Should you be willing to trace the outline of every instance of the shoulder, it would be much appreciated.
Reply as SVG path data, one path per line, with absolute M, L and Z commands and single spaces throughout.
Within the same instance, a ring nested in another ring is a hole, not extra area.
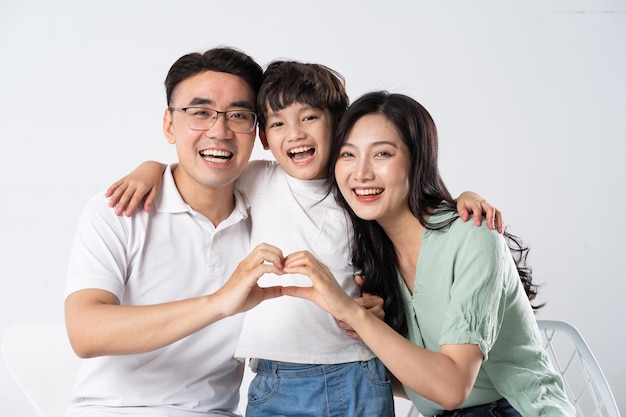
M 283 172 L 282 170 L 276 161 L 266 160 L 253 160 L 255 161 L 250 161 L 239 177 L 236 182 L 236 187 L 244 194 L 249 195 L 259 184 L 263 183 L 269 179 L 275 174 Z
M 279 166 L 278 162 L 271 160 L 254 160 L 250 161 L 242 173 L 239 179 L 245 179 L 260 174 L 264 174 L 274 172 Z
M 151 214 L 141 210 L 137 210 L 129 217 L 115 214 L 114 208 L 109 206 L 109 199 L 103 193 L 99 193 L 88 199 L 83 208 L 80 219 L 79 228 L 84 230 L 86 227 L 93 230 L 91 232 L 106 231 L 125 230 L 129 228 L 132 223 L 145 223 L 145 219 Z
M 438 230 L 427 230 L 425 235 L 431 237 L 436 240 L 445 241 L 446 247 L 463 247 L 469 249 L 482 251 L 485 250 L 493 250 L 497 251 L 505 244 L 503 236 L 496 231 L 488 228 L 484 220 L 480 226 L 476 226 L 472 220 L 464 221 L 460 218 L 455 218 L 449 225 Z M 438 213 L 433 215 L 429 221 L 436 224 L 451 219 L 454 213 Z
M 484 250 L 496 250 L 499 248 L 503 247 L 504 239 L 497 231 L 488 228 L 484 220 L 480 226 L 476 226 L 472 220 L 464 221 L 459 218 L 452 223 L 451 228 L 459 240 L 467 245 Z
M 115 217 L 114 208 L 109 206 L 109 201 L 107 197 L 102 193 L 98 193 L 87 200 L 84 206 L 83 212 L 83 216 L 94 216 Z

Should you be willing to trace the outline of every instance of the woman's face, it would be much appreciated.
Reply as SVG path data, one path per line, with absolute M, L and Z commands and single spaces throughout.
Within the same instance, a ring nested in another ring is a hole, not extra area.
M 349 205 L 358 217 L 365 220 L 375 220 L 382 224 L 396 221 L 409 212 L 408 205 L 410 162 L 407 147 L 402 141 L 396 128 L 382 114 L 368 114 L 357 121 L 349 132 L 341 149 L 335 168 L 335 176 L 340 191 Z

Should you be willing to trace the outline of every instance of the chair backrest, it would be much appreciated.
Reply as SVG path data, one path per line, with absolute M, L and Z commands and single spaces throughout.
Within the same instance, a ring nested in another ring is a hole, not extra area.
M 63 324 L 36 322 L 21 322 L 13 325 L 7 329 L 3 336 L 1 348 L 2 355 L 11 373 L 40 417 L 60 417 L 64 415 L 71 400 L 72 390 L 81 360 L 74 353 L 69 343 L 65 328 Z
M 551 320 L 537 320 L 538 326 L 541 332 L 545 348 L 556 371 L 562 375 L 567 396 L 573 404 L 577 413 L 576 417 L 621 417 L 618 408 L 607 381 L 598 363 L 586 342 L 578 330 L 567 322 Z M 420 416 L 417 410 L 412 406 L 406 417 L 416 417 Z
M 416 409 L 414 405 L 411 405 L 411 406 L 407 413 L 406 417 L 422 417 L 422 414 Z
M 578 330 L 567 322 L 550 320 L 536 320 L 543 337 L 544 344 L 554 368 L 563 376 L 566 393 L 576 409 L 577 417 L 619 417 L 620 413 L 607 381 L 599 365 L 586 342 Z

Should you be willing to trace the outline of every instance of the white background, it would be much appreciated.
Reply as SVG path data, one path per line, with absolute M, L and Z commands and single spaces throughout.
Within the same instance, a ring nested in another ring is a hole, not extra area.
M 502 210 L 511 231 L 529 242 L 536 280 L 544 283 L 539 300 L 548 302 L 538 317 L 570 321 L 583 333 L 603 368 L 622 411 L 626 415 L 626 307 L 623 297 L 626 221 L 626 1 L 620 1 L 397 1 L 336 0 L 304 1 L 158 1 L 0 0 L 0 276 L 2 281 L 0 331 L 21 320 L 63 321 L 63 294 L 67 257 L 79 215 L 86 200 L 148 158 L 171 162 L 176 155 L 161 133 L 161 118 L 165 104 L 163 80 L 171 64 L 181 55 L 221 45 L 238 47 L 251 55 L 263 66 L 276 57 L 323 63 L 344 74 L 352 100 L 368 90 L 383 89 L 412 95 L 428 108 L 439 127 L 441 171 L 453 195 L 475 189 Z M 0 363 L 0 416 L 33 417 L 33 413 L 12 380 L 4 363 Z M 270 157 L 258 146 L 253 157 Z

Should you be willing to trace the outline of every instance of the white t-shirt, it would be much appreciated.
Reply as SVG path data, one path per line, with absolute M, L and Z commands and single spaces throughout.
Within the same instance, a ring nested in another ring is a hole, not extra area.
M 80 222 L 70 258 L 66 295 L 81 289 L 100 288 L 115 294 L 123 305 L 145 305 L 185 299 L 209 294 L 219 289 L 250 250 L 250 226 L 245 201 L 236 192 L 236 206 L 230 216 L 215 228 L 207 218 L 191 209 L 182 199 L 174 183 L 170 167 L 164 172 L 162 189 L 152 212 L 137 211 L 132 217 L 116 216 L 103 195 L 96 196 L 88 202 Z M 140 354 L 98 357 L 84 360 L 74 390 L 74 397 L 67 416 L 111 416 L 115 415 L 196 417 L 201 414 L 205 416 L 236 416 L 243 365 L 233 357 L 236 344 L 242 326 L 243 314 L 217 321 L 196 333 L 163 348 Z
M 344 212 L 336 203 L 332 195 L 327 196 L 323 180 L 299 180 L 288 176 L 275 161 L 253 161 L 239 178 L 238 187 L 248 197 L 252 222 L 251 246 L 265 242 L 280 248 L 285 256 L 296 251 L 309 250 L 322 262 L 328 266 L 339 283 L 350 296 L 355 297 L 361 293 L 354 281 L 355 270 L 350 261 L 351 228 Z M 246 313 L 243 329 L 235 355 L 240 358 L 267 359 L 287 362 L 311 364 L 333 364 L 372 359 L 375 355 L 361 342 L 347 337 L 344 330 L 340 329 L 333 317 L 308 300 L 285 296 L 265 301 Z M 299 275 L 266 275 L 259 282 L 260 286 L 283 285 L 311 286 L 310 278 Z

